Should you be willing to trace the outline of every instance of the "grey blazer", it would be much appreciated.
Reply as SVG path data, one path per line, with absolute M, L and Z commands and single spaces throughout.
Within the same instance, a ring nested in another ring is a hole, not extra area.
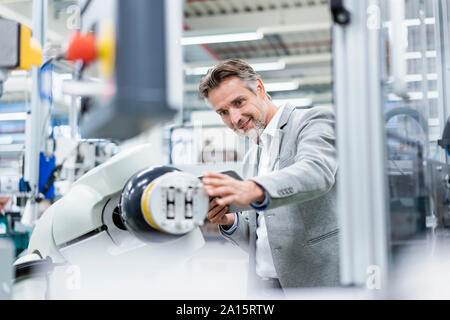
M 336 211 L 336 181 L 337 165 L 334 126 L 334 114 L 332 108 L 318 107 L 302 110 L 286 105 L 281 116 L 279 124 L 279 154 L 276 161 L 279 161 L 279 170 L 257 177 L 259 157 L 257 144 L 251 146 L 243 161 L 243 178 L 253 180 L 264 188 L 269 196 L 270 202 L 268 208 L 264 211 L 269 241 L 275 267 L 283 288 L 326 286 L 339 286 L 339 254 L 338 231 Z M 255 271 L 255 263 L 257 216 L 256 211 L 239 212 L 239 224 L 231 235 L 227 235 L 219 228 L 222 235 L 234 244 L 245 250 L 249 255 L 249 288 L 257 288 L 261 282 Z

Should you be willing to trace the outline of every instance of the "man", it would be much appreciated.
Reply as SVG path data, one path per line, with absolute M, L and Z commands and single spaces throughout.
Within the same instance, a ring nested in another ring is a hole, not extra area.
M 246 62 L 236 59 L 231 59 L 221 63 L 209 71 L 200 84 L 200 92 L 209 102 L 229 128 L 255 142 L 243 159 L 243 174 L 248 180 L 240 181 L 219 173 L 206 172 L 203 176 L 203 182 L 208 195 L 215 198 L 211 201 L 207 218 L 218 225 L 223 236 L 249 253 L 249 288 L 291 288 L 339 285 L 339 255 L 335 180 L 337 169 L 334 128 L 334 115 L 331 108 L 317 107 L 305 110 L 296 109 L 288 104 L 278 107 L 271 101 L 258 74 Z M 250 205 L 256 210 L 228 214 L 228 206 L 231 202 L 242 207 Z

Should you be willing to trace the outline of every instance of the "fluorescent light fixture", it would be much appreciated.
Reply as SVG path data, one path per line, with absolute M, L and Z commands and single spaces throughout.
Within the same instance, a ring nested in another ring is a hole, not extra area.
M 327 21 L 328 22 L 309 23 L 289 25 L 282 25 L 265 27 L 261 27 L 257 29 L 257 30 L 265 35 L 268 34 L 284 33 L 297 32 L 320 31 L 318 30 L 329 30 L 332 26 L 331 22 Z
M 281 82 L 265 83 L 264 86 L 266 90 L 266 91 L 270 92 L 279 91 L 286 91 L 297 90 L 299 86 L 299 82 L 297 81 L 287 81 L 285 82 Z
M 185 71 L 186 75 L 202 75 L 206 74 L 209 69 L 213 67 L 211 66 L 205 66 L 201 67 L 189 67 L 185 68 Z
M 421 52 L 406 52 L 405 55 L 405 59 L 418 59 L 422 58 L 422 56 Z M 437 52 L 435 51 L 427 51 L 426 53 L 426 57 L 429 58 L 434 58 L 437 56 Z
M 26 120 L 27 116 L 27 113 L 25 112 L 19 112 L 15 113 L 0 113 L 0 121 L 19 121 Z
M 288 91 L 296 90 L 299 88 L 300 84 L 298 80 L 291 80 L 293 81 L 275 82 L 270 82 L 264 83 L 264 86 L 267 92 Z M 184 86 L 184 90 L 193 92 L 194 91 L 198 91 L 198 84 L 187 84 Z
M 198 35 L 186 36 L 181 39 L 181 45 L 196 45 L 201 44 L 220 43 L 231 42 L 248 41 L 259 40 L 263 38 L 264 34 L 255 30 L 254 32 L 246 32 L 226 33 L 220 34 Z
M 275 105 L 280 106 L 285 104 L 288 103 L 296 107 L 304 107 L 311 106 L 312 104 L 312 99 L 310 98 L 294 98 L 292 99 L 274 99 L 273 102 Z
M 286 65 L 284 61 L 280 60 L 276 60 L 278 61 L 274 61 L 249 63 L 251 66 L 255 71 L 266 71 L 281 70 L 285 69 Z M 209 66 L 187 67 L 186 66 L 185 71 L 186 75 L 205 75 L 213 66 L 209 65 Z
M 278 61 L 268 62 L 250 63 L 251 67 L 256 71 L 266 71 L 281 70 L 285 69 L 286 65 L 284 61 L 280 60 Z
M 315 63 L 328 62 L 332 61 L 332 54 L 330 53 L 322 53 L 318 54 L 309 54 L 305 55 L 289 56 L 284 57 L 280 60 L 282 61 L 286 64 L 304 64 Z

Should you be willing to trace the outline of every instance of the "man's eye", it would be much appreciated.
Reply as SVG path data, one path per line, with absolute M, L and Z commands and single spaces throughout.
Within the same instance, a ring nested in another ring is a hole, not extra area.
M 238 106 L 241 106 L 243 104 L 243 100 L 237 100 L 235 104 Z
M 220 111 L 219 114 L 221 116 L 223 116 L 227 114 L 227 111 Z

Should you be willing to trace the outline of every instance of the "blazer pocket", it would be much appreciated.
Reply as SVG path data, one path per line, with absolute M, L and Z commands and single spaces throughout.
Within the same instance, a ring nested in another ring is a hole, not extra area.
M 336 235 L 338 235 L 339 231 L 339 229 L 337 229 L 332 231 L 317 237 L 311 239 L 307 241 L 308 246 L 309 245 L 313 245 L 323 241 Z

